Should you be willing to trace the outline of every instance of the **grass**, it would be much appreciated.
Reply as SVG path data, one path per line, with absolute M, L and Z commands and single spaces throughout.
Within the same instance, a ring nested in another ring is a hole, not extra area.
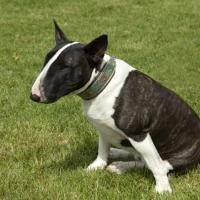
M 89 163 L 95 159 L 97 148 L 97 134 L 84 117 L 81 110 L 81 100 L 75 96 L 68 96 L 51 105 L 42 105 L 33 103 L 29 99 L 30 89 L 41 67 L 46 53 L 54 44 L 54 34 L 51 20 L 54 16 L 70 38 L 85 43 L 106 32 L 109 36 L 109 46 L 108 53 L 128 62 L 175 91 L 183 97 L 200 116 L 200 61 L 199 57 L 200 47 L 200 1 L 196 0 L 189 1 L 185 0 L 128 0 L 124 1 L 118 0 L 84 0 L 61 0 L 57 1 L 49 0 L 38 1 L 34 0 L 0 0 L 0 118 L 0 199 L 60 199 L 74 200 L 107 199 L 119 200 L 124 199 L 200 199 L 199 183 L 200 179 L 200 167 L 181 177 L 170 176 L 170 182 L 173 188 L 173 195 L 166 194 L 161 196 L 154 192 L 154 181 L 150 172 L 143 170 L 136 170 L 121 176 L 102 171 L 98 171 L 94 173 L 88 173 L 84 170 Z

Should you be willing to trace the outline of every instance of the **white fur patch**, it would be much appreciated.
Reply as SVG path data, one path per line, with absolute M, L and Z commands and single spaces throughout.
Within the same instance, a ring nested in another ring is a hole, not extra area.
M 79 43 L 77 42 L 72 42 L 74 43 L 67 44 L 57 51 L 53 57 L 49 60 L 39 75 L 36 80 L 32 87 L 32 94 L 35 94 L 43 99 L 45 99 L 45 98 L 44 94 L 42 94 L 40 86 L 41 85 L 41 81 L 43 80 L 47 73 L 50 67 L 64 50 L 69 47 L 73 45 Z
M 87 171 L 93 171 L 101 169 L 104 169 L 106 167 L 107 163 L 107 161 L 105 161 L 98 157 L 98 158 L 87 167 Z
M 130 138 L 129 139 L 129 140 L 135 149 L 140 153 L 148 167 L 152 172 L 156 181 L 156 188 L 155 186 L 156 192 L 162 193 L 163 192 L 172 192 L 172 190 L 169 183 L 167 175 L 168 171 L 173 169 L 173 168 L 168 161 L 162 160 L 152 140 L 150 135 L 148 133 L 146 137 L 143 141 L 139 142 L 137 142 Z

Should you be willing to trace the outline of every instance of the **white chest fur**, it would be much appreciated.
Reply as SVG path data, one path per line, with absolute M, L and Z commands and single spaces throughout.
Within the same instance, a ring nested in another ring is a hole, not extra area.
M 112 116 L 114 112 L 114 106 L 116 99 L 118 96 L 130 71 L 136 70 L 135 69 L 123 61 L 118 59 L 116 59 L 116 67 L 115 74 L 111 81 L 103 91 L 95 98 L 91 100 L 85 101 L 83 103 L 83 108 L 84 112 L 95 128 L 97 128 L 101 134 L 103 134 L 109 143 L 115 146 L 119 146 L 121 140 L 125 138 L 124 134 L 116 127 L 113 119 Z M 105 55 L 104 60 L 109 59 L 109 55 Z

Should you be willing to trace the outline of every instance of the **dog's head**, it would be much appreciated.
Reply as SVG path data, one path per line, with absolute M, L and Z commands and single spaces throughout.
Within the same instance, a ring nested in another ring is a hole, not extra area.
M 33 101 L 44 103 L 51 103 L 56 101 L 61 97 L 79 89 L 83 87 L 90 79 L 92 73 L 94 69 L 98 70 L 101 63 L 104 55 L 107 48 L 107 35 L 102 35 L 86 45 L 76 42 L 74 42 L 68 39 L 58 25 L 54 19 L 55 31 L 55 35 L 56 45 L 46 56 L 43 68 L 36 80 L 32 88 L 31 97 Z

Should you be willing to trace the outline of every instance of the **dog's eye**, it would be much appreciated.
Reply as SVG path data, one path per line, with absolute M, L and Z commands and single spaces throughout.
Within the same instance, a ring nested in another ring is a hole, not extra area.
M 71 71 L 71 67 L 63 65 L 61 67 L 60 65 L 60 69 L 59 67 L 60 71 L 67 73 L 70 73 Z
M 68 58 L 64 58 L 64 62 L 66 66 L 71 66 L 73 62 L 73 61 L 72 57 L 66 57 Z

